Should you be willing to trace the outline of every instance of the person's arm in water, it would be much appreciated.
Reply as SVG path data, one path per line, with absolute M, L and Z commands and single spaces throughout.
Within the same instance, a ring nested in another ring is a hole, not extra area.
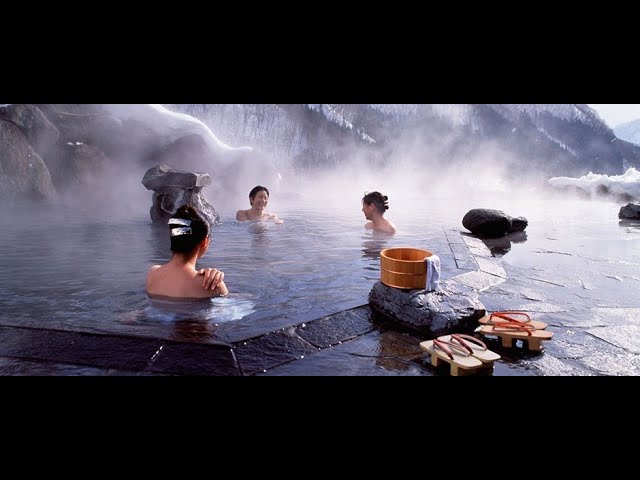
M 214 268 L 208 268 L 204 269 L 200 269 L 197 274 L 204 276 L 203 284 L 202 285 L 205 290 L 210 290 L 216 293 L 220 296 L 225 296 L 229 293 L 225 283 L 223 282 L 224 277 L 224 273 L 221 271 Z
M 236 214 L 236 220 L 239 221 L 246 221 L 247 219 L 247 215 L 245 210 L 238 210 Z
M 277 224 L 283 224 L 284 222 L 284 220 L 277 218 L 279 217 L 275 214 L 267 214 L 268 218 L 268 219 L 273 221 Z

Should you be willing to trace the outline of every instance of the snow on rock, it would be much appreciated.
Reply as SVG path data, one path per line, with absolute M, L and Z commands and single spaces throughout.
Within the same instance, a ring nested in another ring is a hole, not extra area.
M 612 176 L 590 173 L 580 178 L 562 177 L 549 178 L 548 183 L 552 186 L 558 188 L 573 187 L 577 188 L 591 195 L 597 195 L 603 192 L 613 195 L 627 195 L 636 198 L 640 198 L 640 172 L 634 168 L 630 168 L 622 175 Z
M 239 147 L 232 147 L 220 141 L 204 123 L 196 118 L 186 114 L 173 112 L 158 104 L 104 104 L 103 107 L 106 111 L 123 120 L 132 119 L 139 121 L 154 129 L 155 133 L 167 139 L 168 144 L 187 135 L 194 134 L 200 135 L 214 152 L 222 153 L 235 152 L 252 152 L 252 148 L 247 146 Z

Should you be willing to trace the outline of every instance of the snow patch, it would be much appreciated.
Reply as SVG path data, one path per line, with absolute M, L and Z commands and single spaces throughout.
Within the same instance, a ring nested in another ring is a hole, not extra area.
M 598 194 L 605 188 L 610 194 L 617 195 L 622 195 L 626 194 L 636 198 L 640 198 L 640 172 L 634 168 L 630 168 L 622 175 L 612 176 L 590 173 L 580 178 L 562 177 L 549 178 L 548 183 L 554 187 L 576 187 L 590 194 L 594 195 Z
M 204 123 L 196 118 L 189 115 L 171 111 L 159 104 L 107 104 L 103 107 L 110 113 L 123 120 L 131 118 L 145 123 L 157 133 L 165 137 L 169 143 L 190 134 L 196 134 L 201 135 L 213 151 L 224 153 L 229 152 L 252 152 L 252 148 L 247 146 L 239 147 L 232 147 L 220 141 Z

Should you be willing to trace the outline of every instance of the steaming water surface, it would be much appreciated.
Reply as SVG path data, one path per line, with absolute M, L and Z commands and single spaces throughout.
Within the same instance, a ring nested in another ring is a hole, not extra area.
M 526 216 L 530 225 L 517 243 L 486 242 L 511 276 L 515 276 L 525 290 L 530 286 L 545 289 L 545 301 L 562 306 L 564 322 L 581 322 L 586 312 L 599 307 L 640 307 L 637 292 L 640 287 L 640 229 L 637 224 L 621 224 L 618 219 L 619 204 L 568 200 L 534 200 L 499 194 L 493 197 L 457 199 L 454 205 L 447 196 L 408 196 L 398 199 L 387 215 L 400 229 L 393 237 L 366 232 L 358 197 L 353 204 L 328 208 L 308 199 L 274 210 L 287 223 L 283 225 L 236 222 L 229 212 L 221 212 L 223 223 L 214 229 L 212 247 L 197 266 L 214 266 L 223 270 L 231 296 L 202 302 L 176 302 L 150 301 L 143 290 L 148 266 L 169 260 L 169 241 L 166 228 L 150 225 L 147 206 L 123 215 L 94 217 L 78 208 L 49 207 L 5 212 L 0 215 L 0 324 L 128 334 L 198 341 L 238 341 L 367 303 L 368 292 L 379 277 L 379 250 L 394 246 L 414 246 L 451 256 L 443 229 L 463 230 L 460 220 L 470 208 L 499 208 L 514 216 Z M 463 272 L 443 271 L 444 279 Z

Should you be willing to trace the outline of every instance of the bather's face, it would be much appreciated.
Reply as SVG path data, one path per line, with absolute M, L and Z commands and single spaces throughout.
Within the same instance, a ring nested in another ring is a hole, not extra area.
M 252 202 L 252 206 L 259 210 L 264 210 L 266 207 L 268 203 L 269 198 L 266 192 L 264 191 L 259 191 L 255 196 Z
M 375 208 L 373 204 L 366 204 L 364 201 L 363 204 L 362 210 L 367 220 L 372 220 L 371 217 L 371 213 L 373 209 L 374 208 Z

